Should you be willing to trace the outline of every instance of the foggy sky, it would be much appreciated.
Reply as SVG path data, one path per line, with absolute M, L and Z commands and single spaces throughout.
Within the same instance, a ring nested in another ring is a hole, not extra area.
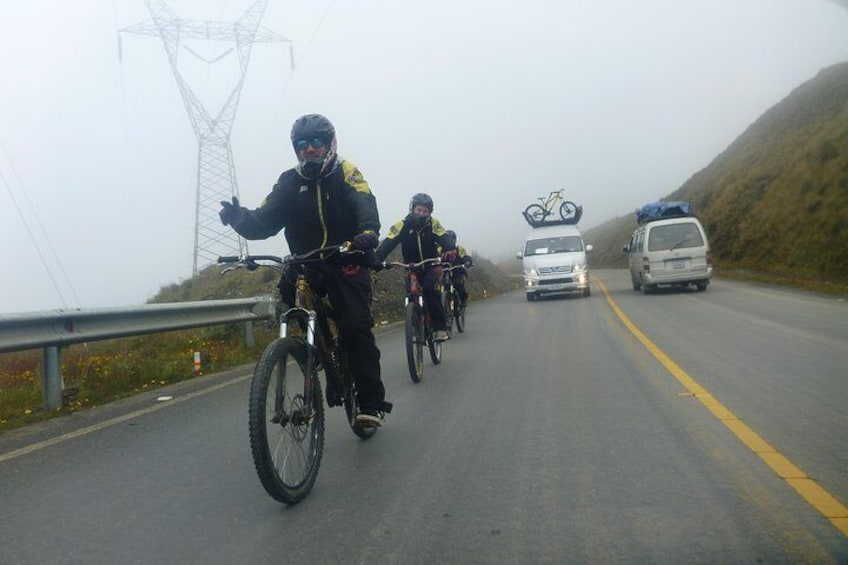
M 493 259 L 512 255 L 529 229 L 519 213 L 537 197 L 559 188 L 585 209 L 581 227 L 587 229 L 672 192 L 715 157 L 765 111 L 825 67 L 848 59 L 848 9 L 828 0 L 654 0 L 516 1 L 270 0 L 262 25 L 293 40 L 296 67 L 292 73 L 287 44 L 255 44 L 233 131 L 232 146 L 242 203 L 257 207 L 281 172 L 296 163 L 287 137 L 292 120 L 303 113 L 322 112 L 336 124 L 340 154 L 358 165 L 377 198 L 384 230 L 405 215 L 411 194 L 428 191 L 436 201 L 434 215 L 459 234 L 461 244 Z M 3 0 L 0 7 L 0 234 L 4 258 L 0 287 L 0 314 L 68 307 L 126 306 L 143 303 L 163 286 L 191 275 L 198 145 L 159 38 L 122 34 L 122 61 L 118 57 L 118 29 L 150 19 L 144 0 Z M 233 85 L 234 55 L 211 67 L 183 54 L 181 69 L 212 114 Z M 232 21 L 246 9 L 251 0 L 170 0 L 169 4 L 182 18 Z M 264 242 L 251 242 L 251 252 L 286 253 L 281 235 Z M 193 43 L 209 59 L 224 53 L 230 45 Z

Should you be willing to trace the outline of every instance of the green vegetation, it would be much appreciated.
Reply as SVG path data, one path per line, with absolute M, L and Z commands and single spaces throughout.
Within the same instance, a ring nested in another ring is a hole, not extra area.
M 823 70 L 765 113 L 708 166 L 694 175 L 679 189 L 668 195 L 667 200 L 685 200 L 692 203 L 710 238 L 718 273 L 722 275 L 777 281 L 840 292 L 848 291 L 848 63 L 842 63 Z M 621 250 L 636 225 L 634 213 L 610 221 L 586 232 L 585 239 L 594 245 L 593 267 L 626 267 L 626 258 Z
M 44 411 L 41 388 L 41 350 L 0 354 L 0 433 L 56 415 L 67 414 L 134 394 L 194 377 L 194 352 L 201 352 L 201 373 L 210 373 L 256 361 L 263 348 L 277 336 L 277 322 L 255 323 L 255 348 L 246 348 L 242 334 L 243 324 L 234 324 L 76 345 L 62 349 L 61 372 L 65 386 L 64 407 L 52 413 Z M 161 288 L 151 302 L 173 302 L 236 298 L 270 294 L 276 296 L 279 275 L 269 268 L 251 272 L 240 270 L 221 274 L 222 267 L 213 265 L 202 271 L 197 277 Z M 403 282 L 401 268 L 374 274 L 374 309 L 376 325 L 383 325 L 401 318 L 403 310 Z M 474 257 L 475 267 L 470 273 L 467 287 L 472 301 L 513 289 L 515 283 L 483 257 Z
M 56 415 L 73 413 L 78 410 L 100 405 L 142 391 L 153 389 L 194 377 L 194 352 L 201 352 L 201 375 L 255 361 L 261 350 L 276 334 L 275 323 L 255 324 L 255 348 L 247 348 L 242 337 L 243 324 L 234 324 L 76 345 L 61 349 L 61 372 L 65 386 L 64 407 L 54 413 L 44 412 L 41 387 L 41 350 L 31 350 L 0 355 L 0 432 L 8 430 Z

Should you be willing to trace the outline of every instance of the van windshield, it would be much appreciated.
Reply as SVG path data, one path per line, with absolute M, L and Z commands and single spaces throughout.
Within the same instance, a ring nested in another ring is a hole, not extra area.
M 527 256 L 547 254 L 573 252 L 580 252 L 584 250 L 582 239 L 578 236 L 566 236 L 562 237 L 557 237 L 529 240 L 526 243 L 524 255 Z
M 649 238 L 648 247 L 648 251 L 655 251 L 694 247 L 700 247 L 704 245 L 704 242 L 700 232 L 695 224 L 691 222 L 687 222 L 661 226 L 657 226 L 651 229 Z

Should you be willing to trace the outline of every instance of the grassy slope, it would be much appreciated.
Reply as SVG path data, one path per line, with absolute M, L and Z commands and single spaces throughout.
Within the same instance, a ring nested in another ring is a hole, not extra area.
M 707 167 L 694 175 L 681 187 L 665 199 L 691 201 L 710 237 L 717 265 L 720 269 L 749 270 L 767 275 L 848 286 L 848 62 L 825 69 L 764 114 Z M 627 265 L 621 248 L 636 225 L 634 215 L 630 213 L 587 231 L 586 240 L 596 246 L 593 267 Z

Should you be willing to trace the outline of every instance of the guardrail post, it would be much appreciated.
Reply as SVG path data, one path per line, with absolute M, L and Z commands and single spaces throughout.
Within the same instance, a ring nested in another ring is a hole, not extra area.
M 46 346 L 43 350 L 42 385 L 44 405 L 46 409 L 52 411 L 62 406 L 62 386 L 60 373 L 59 350 L 59 346 Z
M 248 348 L 253 348 L 255 344 L 253 321 L 245 321 L 245 343 Z

